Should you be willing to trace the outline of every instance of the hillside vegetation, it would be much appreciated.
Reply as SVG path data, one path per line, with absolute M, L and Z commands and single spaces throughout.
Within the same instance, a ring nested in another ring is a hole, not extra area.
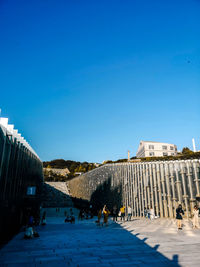
M 200 159 L 200 151 L 196 152 L 191 151 L 188 147 L 184 147 L 182 150 L 182 152 L 179 152 L 176 156 L 172 156 L 154 157 L 148 157 L 140 158 L 132 157 L 131 160 L 133 162 L 139 160 L 142 162 L 159 161 L 177 160 L 181 160 L 196 159 Z M 115 163 L 119 163 L 128 162 L 128 160 L 126 159 L 120 159 L 116 161 L 108 160 L 103 162 L 103 164 Z
M 45 161 L 43 162 L 43 166 L 44 168 L 55 169 L 63 169 L 67 168 L 70 172 L 67 176 L 63 176 L 56 174 L 51 171 L 44 171 L 44 177 L 45 181 L 66 181 L 69 179 L 71 179 L 78 175 L 77 173 L 84 173 L 94 169 L 98 166 L 97 165 L 93 163 L 83 162 L 82 163 L 80 162 L 68 160 L 60 159 L 54 159 L 56 160 L 49 161 Z
M 44 177 L 45 181 L 66 181 L 72 179 L 77 176 L 81 173 L 84 173 L 94 169 L 98 167 L 100 164 L 91 163 L 85 162 L 80 162 L 68 160 L 60 159 L 55 159 L 55 160 L 43 162 L 43 166 L 44 168 L 49 168 L 51 170 L 47 171 L 46 169 L 44 171 Z M 200 152 L 194 152 L 189 149 L 190 148 L 184 147 L 186 148 L 183 148 L 182 152 L 175 156 L 155 157 L 149 157 L 137 159 L 138 158 L 134 157 L 131 158 L 132 162 L 140 160 L 142 162 L 158 161 L 177 160 L 198 159 L 200 159 Z M 71 172 L 65 176 L 60 175 L 53 172 L 52 169 L 64 169 L 66 168 Z M 116 161 L 108 160 L 103 162 L 103 164 L 128 162 L 128 160 L 126 159 L 120 159 Z

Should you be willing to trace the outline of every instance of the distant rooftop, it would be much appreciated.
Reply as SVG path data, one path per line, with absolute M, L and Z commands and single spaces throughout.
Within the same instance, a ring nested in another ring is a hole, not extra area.
M 166 142 L 162 142 L 150 141 L 146 141 L 142 140 L 139 142 L 150 143 L 148 142 L 153 143 L 160 143 L 173 144 L 171 143 Z

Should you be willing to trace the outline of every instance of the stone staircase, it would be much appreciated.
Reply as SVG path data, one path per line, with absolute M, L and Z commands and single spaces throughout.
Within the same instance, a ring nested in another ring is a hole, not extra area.
M 76 220 L 75 224 L 65 223 L 63 218 L 59 217 L 47 218 L 47 225 L 36 227 L 40 237 L 29 240 L 23 240 L 24 233 L 22 232 L 15 236 L 5 247 L 0 250 L 0 266 L 11 267 L 19 266 L 20 267 L 47 267 L 62 267 L 66 266 L 73 267 L 77 266 L 82 267 L 92 267 L 96 266 L 101 267 L 129 267 L 133 266 L 144 267 L 156 266 L 157 267 L 194 267 L 199 266 L 200 258 L 199 248 L 200 246 L 200 229 L 195 230 L 184 227 L 182 231 L 177 231 L 176 220 L 164 219 L 156 219 L 153 221 L 141 218 L 142 219 L 135 218 L 130 222 L 120 222 L 115 223 L 109 220 L 109 226 L 100 227 L 95 224 L 96 217 L 90 220 L 80 221 Z M 183 221 L 184 225 L 188 222 Z
M 42 206 L 45 208 L 64 207 L 73 207 L 73 203 L 69 194 L 69 191 L 66 183 L 64 182 L 45 182 L 43 186 L 42 201 Z

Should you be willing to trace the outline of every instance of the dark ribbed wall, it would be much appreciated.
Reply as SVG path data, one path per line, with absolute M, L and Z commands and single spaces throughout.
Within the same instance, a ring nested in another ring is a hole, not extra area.
M 0 126 L 0 216 L 0 231 L 1 241 L 5 240 L 13 234 L 23 223 L 28 212 L 38 212 L 38 208 L 40 205 L 41 195 L 40 197 L 43 180 L 43 174 L 42 163 L 39 158 L 22 143 L 2 126 Z M 27 196 L 27 186 L 36 186 L 36 196 Z

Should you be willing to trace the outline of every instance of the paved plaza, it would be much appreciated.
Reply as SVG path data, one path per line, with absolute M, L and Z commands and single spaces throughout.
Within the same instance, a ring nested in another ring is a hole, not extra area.
M 29 267 L 36 266 L 84 266 L 88 267 L 93 266 L 162 266 L 200 266 L 200 230 L 192 230 L 190 222 L 185 221 L 184 226 L 182 231 L 176 229 L 175 221 L 168 219 L 157 219 L 153 221 L 146 219 L 136 219 L 130 222 L 120 223 L 122 222 L 114 223 L 111 220 L 108 227 L 98 227 L 95 223 L 96 218 L 91 220 L 79 221 L 75 225 L 63 223 L 64 218 L 48 218 L 48 223 L 45 227 L 39 226 L 38 231 L 41 237 L 30 240 L 23 240 L 23 231 L 16 236 L 5 246 L 0 251 L 0 266 L 25 266 Z

